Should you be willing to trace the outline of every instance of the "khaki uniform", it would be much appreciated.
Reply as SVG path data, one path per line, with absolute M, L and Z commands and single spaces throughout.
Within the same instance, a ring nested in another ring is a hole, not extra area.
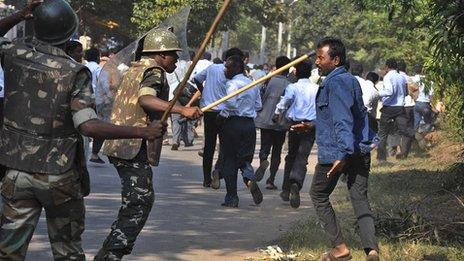
M 152 178 L 153 174 L 151 167 L 148 162 L 146 141 L 141 139 L 125 139 L 121 140 L 106 140 L 102 152 L 109 157 L 110 161 L 116 168 L 120 177 L 122 186 L 122 204 L 117 218 L 111 226 L 111 230 L 102 247 L 94 260 L 120 260 L 123 255 L 130 254 L 138 235 L 143 228 L 153 205 L 154 197 Z M 146 127 L 150 121 L 161 118 L 162 113 L 146 113 L 138 102 L 139 97 L 146 95 L 152 95 L 167 101 L 169 88 L 167 84 L 164 70 L 151 59 L 142 59 L 141 61 L 134 63 L 124 76 L 115 98 L 111 118 L 111 123 L 115 124 L 142 127 Z
M 35 40 L 16 40 L 12 44 L 2 39 L 0 43 L 0 51 L 5 71 L 5 87 L 4 124 L 0 133 L 0 163 L 8 168 L 0 191 L 4 202 L 2 217 L 0 221 L 0 260 L 24 260 L 29 243 L 43 208 L 46 213 L 49 237 L 55 260 L 85 260 L 81 244 L 81 235 L 84 230 L 84 211 L 83 197 L 89 193 L 89 180 L 82 148 L 82 139 L 76 129 L 83 123 L 97 117 L 93 109 L 92 89 L 90 72 L 81 65 L 72 61 L 62 50 Z

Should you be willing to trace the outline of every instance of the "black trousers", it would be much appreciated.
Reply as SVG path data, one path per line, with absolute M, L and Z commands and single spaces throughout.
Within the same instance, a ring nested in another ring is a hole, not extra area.
M 216 121 L 217 115 L 218 117 L 219 112 L 204 112 L 204 142 L 203 163 L 203 167 L 204 183 L 208 184 L 211 183 L 211 176 L 213 159 L 217 140 L 220 133 L 221 128 L 217 125 Z M 218 160 L 216 164 L 215 169 L 220 169 L 222 158 L 221 148 L 220 148 Z
M 227 193 L 225 200 L 227 202 L 237 198 L 237 185 L 238 171 L 240 168 L 245 183 L 248 180 L 255 180 L 254 170 L 251 164 L 254 156 L 256 141 L 256 131 L 253 119 L 244 117 L 230 117 L 223 123 L 223 132 L 221 136 L 222 142 L 221 142 L 223 157 L 223 162 L 221 172 L 226 184 Z
M 377 134 L 379 130 L 379 124 L 376 118 L 372 113 L 368 113 L 368 118 L 369 128 L 374 132 Z
M 288 135 L 288 153 L 285 159 L 284 178 L 282 188 L 283 191 L 290 191 L 290 187 L 293 183 L 297 183 L 300 189 L 302 188 L 306 175 L 307 171 L 308 158 L 311 152 L 315 139 L 315 130 L 307 132 L 298 132 L 290 131 Z
M 94 154 L 98 154 L 100 152 L 101 148 L 102 147 L 105 140 L 103 139 L 99 139 L 95 138 L 93 139 L 92 152 Z
M 368 178 L 370 170 L 370 154 L 364 155 L 356 154 L 348 157 L 343 173 L 348 176 L 347 184 L 352 205 L 357 219 L 357 223 L 362 243 L 367 254 L 371 250 L 379 251 L 378 243 L 375 234 L 374 218 L 368 200 Z M 317 215 L 330 239 L 333 247 L 337 246 L 344 243 L 340 225 L 333 208 L 330 202 L 329 197 L 335 188 L 341 173 L 330 179 L 327 178 L 326 174 L 331 168 L 333 164 L 317 164 L 310 189 L 310 195 L 316 211 Z
M 408 119 L 404 107 L 396 106 L 384 106 L 381 111 L 382 112 L 380 120 L 378 137 L 379 135 L 380 141 L 378 148 L 377 159 L 382 160 L 386 160 L 387 156 L 387 152 L 386 148 L 388 135 L 393 134 L 396 126 L 398 133 L 401 137 L 402 156 L 407 158 L 409 151 L 411 145 L 412 137 L 414 137 L 414 130 L 408 126 Z
M 279 168 L 281 161 L 281 154 L 283 145 L 285 141 L 286 135 L 286 131 L 280 131 L 269 129 L 260 129 L 261 139 L 261 146 L 259 156 L 260 161 L 267 160 L 270 154 L 271 154 L 270 171 L 270 176 L 267 181 L 267 183 L 274 183 L 276 174 Z M 271 153 L 272 148 L 272 155 Z

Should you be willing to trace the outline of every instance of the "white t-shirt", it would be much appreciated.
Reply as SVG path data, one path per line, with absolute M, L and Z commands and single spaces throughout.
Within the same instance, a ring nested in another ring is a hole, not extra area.
M 376 110 L 378 101 L 379 99 L 379 94 L 372 81 L 365 80 L 359 76 L 355 76 L 358 81 L 360 85 L 362 90 L 362 94 L 363 102 L 369 113 L 370 111 Z
M 96 91 L 96 90 L 98 78 L 102 69 L 96 62 L 89 62 L 84 65 L 90 70 L 90 71 L 92 75 L 92 87 L 95 95 Z

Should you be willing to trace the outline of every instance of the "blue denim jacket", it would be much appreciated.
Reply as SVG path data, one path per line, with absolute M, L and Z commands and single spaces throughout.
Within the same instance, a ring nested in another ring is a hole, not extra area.
M 356 78 L 352 75 L 343 67 L 338 67 L 330 73 L 322 83 L 319 89 L 316 100 L 316 140 L 318 147 L 318 160 L 320 164 L 330 164 L 338 160 L 344 159 L 349 155 L 356 153 L 370 153 L 373 136 L 369 129 L 367 111 L 362 99 L 362 92 L 359 83 Z

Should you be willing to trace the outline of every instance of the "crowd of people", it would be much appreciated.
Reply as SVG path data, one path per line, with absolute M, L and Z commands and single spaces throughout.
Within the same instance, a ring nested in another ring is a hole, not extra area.
M 19 12 L 0 20 L 0 34 L 4 35 L 10 28 L 25 19 L 34 19 L 35 34 L 33 38 L 9 40 L 0 38 L 0 54 L 5 73 L 0 90 L 6 98 L 2 102 L 2 130 L 0 134 L 0 163 L 2 167 L 0 249 L 0 259 L 23 260 L 43 208 L 46 213 L 53 254 L 56 260 L 85 260 L 80 238 L 84 230 L 84 198 L 91 190 L 86 162 L 104 163 L 99 154 L 105 154 L 116 169 L 121 180 L 122 205 L 106 239 L 94 260 L 118 260 L 131 253 L 137 237 L 144 226 L 154 203 L 152 145 L 166 134 L 166 126 L 160 119 L 192 62 L 180 60 L 177 52 L 181 51 L 178 39 L 170 30 L 160 28 L 152 31 L 138 42 L 137 59 L 126 67 L 116 92 L 109 85 L 112 72 L 103 67 L 112 55 L 93 47 L 85 51 L 79 41 L 71 39 L 77 29 L 77 15 L 65 1 L 48 1 L 34 0 Z M 203 187 L 219 189 L 223 180 L 227 192 L 221 206 L 235 208 L 239 207 L 238 182 L 239 172 L 256 205 L 264 201 L 259 183 L 270 169 L 265 189 L 277 190 L 276 180 L 286 139 L 288 144 L 280 198 L 294 208 L 300 207 L 300 192 L 309 169 L 313 176 L 309 193 L 317 214 L 333 246 L 320 260 L 348 260 L 352 258 L 329 198 L 340 178 L 345 177 L 367 260 L 379 260 L 379 248 L 375 234 L 374 219 L 367 196 L 372 149 L 377 149 L 377 159 L 384 162 L 390 154 L 401 160 L 407 158 L 416 133 L 432 131 L 436 112 L 431 105 L 433 90 L 425 85 L 425 77 L 419 73 L 408 77 L 404 60 L 387 59 L 383 77 L 374 72 L 364 73 L 363 65 L 357 61 L 348 62 L 344 44 L 340 39 L 327 37 L 317 43 L 315 57 L 298 63 L 285 56 L 276 57 L 273 70 L 266 64 L 249 68 L 249 53 L 232 47 L 219 60 L 206 51 L 196 65 L 186 87 L 171 112 L 172 150 L 178 150 L 182 140 L 187 148 L 193 145 L 196 127 L 203 118 L 204 140 L 202 153 Z M 234 96 L 203 114 L 200 109 L 248 85 L 271 71 L 294 65 L 262 84 Z M 257 128 L 260 134 L 259 165 L 255 170 L 252 164 L 257 142 Z M 315 144 L 317 144 L 317 165 L 308 167 L 308 159 Z M 54 32 L 45 27 L 49 24 L 62 25 Z M 90 153 L 86 136 L 94 139 Z M 213 167 L 215 150 L 219 157 Z

